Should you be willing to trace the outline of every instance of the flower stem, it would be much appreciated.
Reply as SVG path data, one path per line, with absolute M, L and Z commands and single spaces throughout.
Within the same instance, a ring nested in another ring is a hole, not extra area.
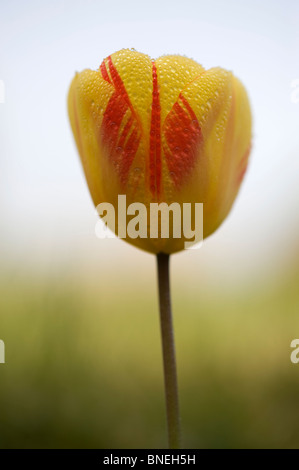
M 169 274 L 169 254 L 159 253 L 157 256 L 159 292 L 160 318 L 163 355 L 164 377 L 167 418 L 169 449 L 180 449 L 180 421 L 178 397 L 178 391 L 176 365 L 174 338 L 172 319 Z

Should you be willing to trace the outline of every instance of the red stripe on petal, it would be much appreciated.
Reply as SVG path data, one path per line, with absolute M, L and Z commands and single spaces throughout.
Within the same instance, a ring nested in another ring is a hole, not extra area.
M 126 124 L 123 130 L 121 135 L 120 136 L 118 143 L 118 145 L 122 147 L 123 146 L 128 135 L 134 122 L 132 115 L 131 115 Z
M 110 55 L 107 59 L 109 74 L 104 60 L 101 66 L 101 71 L 103 78 L 113 85 L 115 90 L 112 95 L 104 112 L 103 119 L 99 136 L 108 154 L 109 158 L 120 178 L 121 183 L 127 183 L 129 171 L 139 146 L 141 135 L 141 127 L 140 122 L 131 102 L 123 82 L 117 70 L 112 61 Z M 126 116 L 128 120 L 123 127 L 123 122 Z
M 111 83 L 110 77 L 109 77 L 106 66 L 105 61 L 104 59 L 100 67 L 100 68 L 102 75 L 103 79 L 108 82 Z
M 121 177 L 122 182 L 125 182 L 127 180 L 128 174 L 136 153 L 139 145 L 140 139 L 140 135 L 138 135 L 138 131 L 135 127 L 130 135 L 124 148 L 120 171 Z
M 161 188 L 161 128 L 161 113 L 159 92 L 158 83 L 157 71 L 156 66 L 154 60 L 152 64 L 153 90 L 152 95 L 151 124 L 150 131 L 150 147 L 149 158 L 150 190 L 152 195 L 156 195 L 159 200 Z
M 195 113 L 184 96 L 180 94 L 178 99 L 167 116 L 163 125 L 163 134 L 165 141 L 163 148 L 167 164 L 172 179 L 176 187 L 182 186 L 187 176 L 191 174 L 198 156 L 199 145 L 202 143 L 202 135 L 200 126 Z

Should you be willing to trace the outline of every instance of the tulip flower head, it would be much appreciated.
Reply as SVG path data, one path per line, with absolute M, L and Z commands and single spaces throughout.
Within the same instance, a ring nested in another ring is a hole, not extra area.
M 193 60 L 177 55 L 165 55 L 153 61 L 148 55 L 127 48 L 106 57 L 97 71 L 85 70 L 75 75 L 70 88 L 68 102 L 70 120 L 92 198 L 96 206 L 104 202 L 112 204 L 116 212 L 115 233 L 119 232 L 118 195 L 126 195 L 126 204 L 142 203 L 148 210 L 151 204 L 176 204 L 183 210 L 185 204 L 203 203 L 203 238 L 213 233 L 227 216 L 235 199 L 247 167 L 251 140 L 251 112 L 246 90 L 238 79 L 230 72 L 218 67 L 207 70 Z M 176 238 L 172 232 L 168 238 L 162 238 L 160 230 L 156 239 L 149 236 L 133 238 L 125 237 L 127 241 L 147 251 L 154 253 L 164 252 L 168 254 L 183 250 L 186 237 Z M 147 227 L 151 222 L 148 218 L 149 211 L 145 214 Z

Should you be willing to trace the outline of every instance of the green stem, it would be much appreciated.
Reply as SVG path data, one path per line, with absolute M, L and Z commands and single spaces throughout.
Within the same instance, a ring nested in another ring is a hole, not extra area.
M 169 255 L 160 252 L 157 256 L 159 293 L 160 318 L 162 342 L 164 374 L 165 390 L 168 433 L 169 449 L 180 449 L 180 421 L 178 397 L 178 391 L 176 365 L 174 338 L 172 319 L 169 274 Z

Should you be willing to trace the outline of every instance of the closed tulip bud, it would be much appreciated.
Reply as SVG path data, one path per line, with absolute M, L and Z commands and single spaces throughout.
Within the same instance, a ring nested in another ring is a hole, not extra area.
M 240 81 L 230 72 L 218 67 L 207 70 L 193 60 L 177 55 L 163 56 L 153 61 L 147 55 L 127 49 L 115 53 L 105 59 L 97 71 L 87 70 L 76 74 L 70 87 L 68 105 L 71 124 L 93 201 L 96 206 L 103 202 L 111 203 L 116 211 L 116 234 L 120 229 L 117 223 L 118 195 L 125 195 L 127 205 L 136 202 L 143 203 L 147 209 L 151 203 L 178 203 L 182 209 L 184 203 L 203 203 L 203 237 L 207 237 L 216 230 L 228 214 L 236 197 L 247 166 L 251 140 L 251 114 L 247 93 Z M 160 231 L 158 237 L 134 238 L 126 237 L 127 241 L 145 250 L 155 253 L 163 252 L 169 254 L 184 249 L 185 237 L 175 238 L 172 233 L 168 238 L 162 238 Z

